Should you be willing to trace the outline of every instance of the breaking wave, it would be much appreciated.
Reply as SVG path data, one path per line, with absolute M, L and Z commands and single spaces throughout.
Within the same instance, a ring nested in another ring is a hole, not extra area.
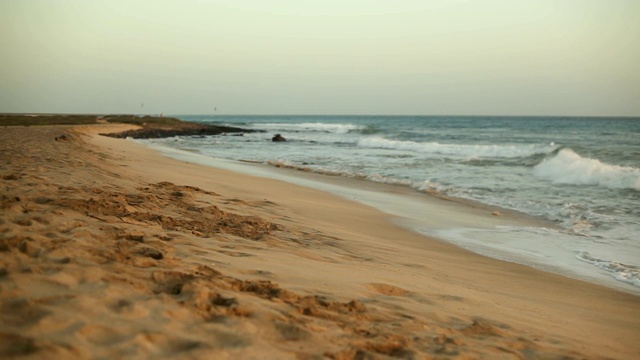
M 444 155 L 458 156 L 468 158 L 511 158 L 526 157 L 539 154 L 546 154 L 550 153 L 559 147 L 552 143 L 547 145 L 535 144 L 512 145 L 454 144 L 443 144 L 435 142 L 422 142 L 391 140 L 380 137 L 369 137 L 358 141 L 357 145 L 361 147 L 406 150 L 422 153 L 428 153 Z
M 544 179 L 549 180 L 556 184 L 587 185 L 592 185 L 615 189 L 629 189 L 640 190 L 640 169 L 607 164 L 596 159 L 584 158 L 568 148 L 561 150 L 554 156 L 545 160 L 534 167 L 533 172 L 535 176 Z
M 255 126 L 265 130 L 273 131 L 310 132 L 321 132 L 341 134 L 345 134 L 354 131 L 364 131 L 367 127 L 364 125 L 330 123 L 323 123 L 318 122 L 314 123 L 266 123 L 256 124 Z
M 616 280 L 631 284 L 637 287 L 640 287 L 640 267 L 631 265 L 628 265 L 613 261 L 608 261 L 595 258 L 589 253 L 585 251 L 581 251 L 576 257 L 580 260 L 594 265 L 602 269 L 611 273 L 611 274 Z

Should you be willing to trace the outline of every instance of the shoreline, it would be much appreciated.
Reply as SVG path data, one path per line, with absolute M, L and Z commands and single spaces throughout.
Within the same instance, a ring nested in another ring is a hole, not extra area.
M 633 358 L 640 350 L 636 337 L 640 330 L 639 297 L 622 292 L 482 256 L 401 228 L 378 210 L 321 191 L 173 160 L 141 145 L 95 135 L 106 126 L 9 129 L 3 145 L 12 162 L 1 169 L 5 183 L 1 234 L 6 248 L 0 254 L 8 264 L 0 281 L 3 306 L 13 314 L 1 320 L 5 326 L 0 349 L 18 338 L 32 354 L 91 354 L 95 356 L 178 354 L 199 358 L 210 356 L 258 356 L 269 350 L 267 357 L 304 357 L 355 358 L 359 356 L 434 357 L 544 357 Z M 70 133 L 70 142 L 54 142 L 52 134 Z M 92 239 L 69 248 L 81 238 Z M 31 273 L 19 270 L 29 265 Z
M 173 159 L 259 177 L 273 179 L 330 193 L 379 210 L 391 217 L 391 221 L 412 231 L 494 259 L 511 262 L 575 279 L 589 282 L 640 296 L 640 288 L 619 280 L 594 265 L 578 259 L 576 250 L 566 246 L 582 239 L 568 233 L 566 229 L 546 219 L 512 210 L 467 199 L 442 196 L 434 193 L 422 192 L 406 186 L 368 181 L 363 179 L 303 171 L 293 168 L 215 158 L 190 151 L 149 143 L 141 144 Z M 538 242 L 546 242 L 549 249 L 546 253 L 539 253 Z M 549 237 L 559 239 L 549 244 Z

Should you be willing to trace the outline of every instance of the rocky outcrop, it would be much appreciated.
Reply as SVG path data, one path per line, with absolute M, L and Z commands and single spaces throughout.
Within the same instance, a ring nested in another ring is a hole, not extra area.
M 239 134 L 253 132 L 258 132 L 255 130 L 249 130 L 240 128 L 223 126 L 209 125 L 182 122 L 178 124 L 170 125 L 144 124 L 140 129 L 130 130 L 118 133 L 101 134 L 101 135 L 118 138 L 127 138 L 129 137 L 137 139 L 164 138 L 179 136 L 196 136 L 217 135 L 230 133 Z

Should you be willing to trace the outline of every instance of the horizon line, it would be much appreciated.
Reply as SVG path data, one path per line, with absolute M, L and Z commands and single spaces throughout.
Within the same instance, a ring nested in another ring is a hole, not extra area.
M 212 113 L 139 113 L 113 112 L 95 113 L 73 112 L 0 112 L 0 115 L 26 115 L 37 116 L 58 115 L 85 116 L 126 115 L 142 117 L 147 116 L 162 116 L 166 117 L 189 116 L 293 116 L 334 117 L 338 116 L 351 117 L 360 117 L 364 116 L 377 117 L 435 117 L 439 116 L 444 117 L 540 117 L 563 118 L 640 118 L 640 115 L 528 115 L 516 114 L 498 115 L 494 114 L 484 115 L 456 114 L 355 114 L 341 114 L 337 113 L 333 114 L 301 113 L 283 113 L 279 114 L 275 113 L 228 113 L 224 114 Z

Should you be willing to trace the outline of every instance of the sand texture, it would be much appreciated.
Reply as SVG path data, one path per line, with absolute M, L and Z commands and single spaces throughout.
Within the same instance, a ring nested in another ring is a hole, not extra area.
M 602 358 L 637 359 L 640 354 L 640 300 L 637 296 L 480 256 L 395 226 L 377 210 L 315 190 L 176 161 L 127 140 L 102 137 L 97 133 L 121 131 L 132 126 L 115 125 L 2 127 L 0 135 L 0 358 L 53 358 L 318 359 L 597 359 Z

